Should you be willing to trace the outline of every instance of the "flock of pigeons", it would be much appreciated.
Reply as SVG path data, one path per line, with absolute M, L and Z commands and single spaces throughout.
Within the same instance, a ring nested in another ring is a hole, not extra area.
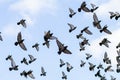
M 93 26 L 97 28 L 100 32 L 100 33 L 104 32 L 110 35 L 113 33 L 109 30 L 107 25 L 106 25 L 103 27 L 101 27 L 101 20 L 99 20 L 96 14 L 96 13 L 93 12 L 99 8 L 99 7 L 94 4 L 91 4 L 92 8 L 90 10 L 87 6 L 86 2 L 82 2 L 82 3 L 78 9 L 78 12 L 82 12 L 81 11 L 93 13 Z M 95 75 L 95 77 L 99 77 L 100 79 L 101 80 L 107 80 L 105 76 L 105 74 L 101 74 L 100 71 L 103 70 L 106 72 L 104 73 L 111 71 L 113 72 L 114 70 L 112 69 L 111 62 L 111 58 L 110 60 L 107 54 L 107 52 L 105 52 L 103 60 L 104 63 L 108 65 L 109 66 L 105 67 L 100 63 L 98 66 L 93 64 L 94 63 L 88 62 L 89 66 L 89 70 L 93 72 L 96 67 L 98 70 Z M 47 46 L 48 49 L 50 46 L 50 41 L 55 40 L 56 40 L 56 43 L 58 47 L 58 54 L 60 55 L 62 53 L 68 54 L 72 54 L 72 52 L 66 48 L 68 48 L 68 46 L 66 46 L 61 42 L 60 41 L 57 37 L 53 36 L 53 33 L 50 32 L 50 30 L 46 32 L 45 31 L 43 46 Z M 79 38 L 83 40 L 80 43 L 79 41 L 80 51 L 84 51 L 86 45 L 90 46 L 89 40 L 82 35 L 85 33 L 89 35 L 90 35 L 94 34 L 89 30 L 89 26 L 88 26 L 84 28 L 83 28 L 77 36 L 76 34 L 76 38 L 79 39 Z M 17 40 L 14 44 L 16 45 L 14 46 L 21 46 L 19 47 L 25 51 L 27 51 L 27 49 L 24 43 L 24 39 L 22 38 L 22 34 L 20 31 L 17 36 Z M 12 56 L 13 55 L 8 55 L 6 58 L 6 60 L 10 60 L 11 62 L 11 67 L 9 67 L 10 72 L 11 71 L 13 70 L 17 71 L 19 66 L 16 64 Z M 23 59 L 21 60 L 21 64 L 24 63 L 26 65 L 32 64 L 32 63 L 37 60 L 36 59 L 34 56 L 29 54 L 30 55 L 28 55 L 30 59 L 28 61 L 24 56 Z M 35 77 L 32 72 L 33 72 L 32 70 L 26 71 L 24 69 L 24 71 L 20 73 L 20 75 L 25 77 L 27 78 L 28 76 L 33 79 L 35 79 Z M 68 62 L 65 63 L 61 58 L 60 61 L 60 68 L 64 66 L 66 63 L 67 67 L 66 68 L 67 72 L 70 72 L 73 68 L 73 66 Z M 120 71 L 120 48 L 118 51 L 117 49 L 118 56 L 116 56 L 117 66 L 116 72 L 119 73 Z M 112 43 L 106 38 L 104 38 L 99 44 L 100 46 L 105 45 L 103 46 L 109 47 L 109 43 Z M 120 16 L 120 14 L 117 12 L 113 13 L 115 12 L 109 12 L 110 14 L 110 19 L 115 18 L 117 21 Z M 27 20 L 23 19 L 21 20 L 16 24 L 18 25 L 22 25 L 25 29 L 27 26 L 25 21 Z M 69 31 L 70 33 L 76 29 L 77 27 L 72 24 L 68 23 L 69 28 L 70 27 Z M 69 16 L 70 18 L 74 17 L 77 12 L 74 12 L 74 10 L 70 8 L 69 9 L 70 13 Z M 41 72 L 40 76 L 46 76 L 46 72 L 44 68 L 45 67 L 41 67 Z M 38 43 L 34 43 L 36 44 L 32 45 L 32 48 L 35 48 L 38 52 L 39 50 L 39 45 Z M 67 76 L 63 70 L 62 72 L 62 77 L 60 78 L 67 80 Z M 86 60 L 90 59 L 92 56 L 92 55 L 88 53 L 84 54 L 86 55 Z M 84 67 L 86 63 L 85 61 L 81 60 L 80 67 Z M 111 75 L 111 80 L 115 80 L 117 79 L 112 76 Z M 115 47 L 118 48 L 120 47 L 120 43 Z M 0 40 L 3 41 L 3 39 L 1 35 L 0 36 Z

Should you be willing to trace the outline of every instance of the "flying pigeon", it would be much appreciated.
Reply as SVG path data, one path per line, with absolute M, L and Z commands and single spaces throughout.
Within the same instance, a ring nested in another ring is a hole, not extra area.
M 120 16 L 120 14 L 117 12 L 115 12 L 116 15 L 115 18 L 117 21 Z
M 76 28 L 73 24 L 67 23 L 69 26 L 70 27 L 69 32 L 71 32 L 77 28 L 77 26 Z
M 101 69 L 99 68 L 104 69 L 102 64 L 100 63 L 97 67 L 97 69 Z
M 66 54 L 73 54 L 66 48 L 69 46 L 64 46 L 64 44 L 63 44 L 57 39 L 56 38 L 56 42 L 59 49 L 58 53 L 60 56 L 61 52 L 62 52 Z
M 22 39 L 22 36 L 20 31 L 17 36 L 17 42 L 15 42 L 15 46 L 19 45 L 22 49 L 26 51 L 27 49 L 24 44 L 24 42 L 23 44 L 24 39 Z
M 82 67 L 87 63 L 81 60 L 80 68 L 81 67 Z
M 60 67 L 64 66 L 65 64 L 63 60 L 61 58 L 60 60 Z
M 17 21 L 17 25 L 21 25 L 20 24 L 25 28 L 27 27 L 25 22 L 26 20 L 25 19 L 21 19 L 18 23 Z
M 88 42 L 89 40 L 85 38 L 80 44 L 83 46 L 85 45 L 89 45 L 90 47 L 90 43 Z
M 73 68 L 74 67 L 69 64 L 71 63 L 66 62 L 67 66 L 67 68 L 66 68 L 69 73 Z
M 27 59 L 24 57 L 22 61 L 20 62 L 25 64 L 28 65 Z
M 27 74 L 30 78 L 35 79 L 34 75 L 31 73 L 34 71 L 30 70 L 27 72 Z
M 111 61 L 108 57 L 107 52 L 105 52 L 104 55 L 103 62 L 105 62 L 107 64 L 111 64 Z
M 112 72 L 115 70 L 111 69 L 112 66 L 110 64 L 108 67 L 107 65 L 107 69 L 106 67 L 104 71 L 106 72 L 108 71 Z
M 92 57 L 92 55 L 88 53 L 86 53 L 86 58 L 87 60 Z
M 79 42 L 80 49 L 78 50 L 82 51 L 85 50 L 84 44 L 83 46 L 81 41 L 81 43 Z
M 111 19 L 117 15 L 113 12 L 109 12 L 110 14 L 110 19 Z
M 99 69 L 95 75 L 96 78 L 97 76 L 101 78 L 102 77 L 100 73 L 100 71 Z
M 91 12 L 93 12 L 99 8 L 99 7 L 92 3 L 91 4 L 91 8 L 92 6 Z
M 77 13 L 75 12 L 74 11 L 74 10 L 70 8 L 69 9 L 69 13 L 70 11 L 69 17 L 71 18 Z
M 90 66 L 89 65 L 89 70 L 92 71 L 94 71 L 94 68 L 97 66 L 93 64 L 89 62 L 88 62 Z
M 78 9 L 78 12 L 82 12 L 80 11 L 82 10 L 86 12 L 90 12 L 92 11 L 85 6 L 87 5 L 85 1 L 84 2 L 83 1 L 81 5 Z
M 40 44 L 36 43 L 32 46 L 32 48 L 36 48 L 37 51 L 39 51 L 39 45 Z
M 81 30 L 81 33 L 85 32 L 86 33 L 90 35 L 92 35 L 92 32 L 88 29 L 89 27 L 88 26 L 86 27 L 85 28 Z
M 119 48 L 120 46 L 120 41 L 116 47 L 117 48 Z
M 98 18 L 96 14 L 96 13 L 93 14 L 93 18 L 94 22 L 93 20 L 93 26 L 99 28 L 97 29 L 101 29 L 101 25 L 100 24 L 101 20 L 98 20 Z
M 19 74 L 22 76 L 24 75 L 27 79 L 27 72 L 25 70 Z
M 108 34 L 112 34 L 112 32 L 106 28 L 109 26 L 105 25 L 100 31 L 101 34 L 103 31 Z
M 76 35 L 76 36 L 77 39 L 82 38 L 80 39 L 85 39 L 85 38 L 81 32 L 80 34 Z
M 11 55 L 7 55 L 9 56 L 5 59 L 7 60 L 10 60 L 11 62 L 11 67 L 9 69 L 10 71 L 15 70 L 17 71 L 18 69 L 18 65 L 16 65 L 14 60 L 13 59 Z
M 46 41 L 42 44 L 45 45 L 49 48 L 49 43 L 50 41 L 48 40 L 52 40 L 57 39 L 54 35 L 53 37 L 53 33 L 50 32 L 50 30 L 47 32 L 43 32 L 45 33 L 44 37 L 44 41 Z
M 106 38 L 104 38 L 99 44 L 100 46 L 104 45 L 109 48 L 109 47 L 108 43 L 112 43 Z
M 67 80 L 67 76 L 62 70 L 62 79 L 63 79 Z
M 41 74 L 39 75 L 43 76 L 46 76 L 46 73 L 43 67 L 41 67 Z
M 0 40 L 3 41 L 3 39 L 1 35 L 1 31 L 0 33 Z
M 30 63 L 34 62 L 34 61 L 37 59 L 32 56 L 33 55 L 28 55 L 30 59 L 29 62 Z

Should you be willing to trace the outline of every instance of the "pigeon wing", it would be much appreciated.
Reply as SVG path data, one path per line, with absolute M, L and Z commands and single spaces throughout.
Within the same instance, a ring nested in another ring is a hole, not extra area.
M 60 50 L 64 48 L 64 45 L 57 39 L 56 38 L 56 42 L 59 49 Z
M 91 10 L 86 7 L 82 8 L 82 10 L 86 12 L 91 12 Z
M 22 40 L 22 36 L 20 31 L 17 36 L 17 40 L 18 42 Z
M 3 39 L 1 35 L 0 36 L 0 40 L 3 41 Z
M 110 30 L 106 29 L 103 31 L 108 34 L 112 34 L 112 32 Z
M 20 46 L 23 50 L 27 50 L 27 49 L 23 42 L 19 44 Z
M 33 79 L 35 79 L 34 75 L 31 73 L 27 75 L 29 76 L 29 77 Z
M 70 29 L 73 29 L 74 27 L 74 25 L 69 23 L 66 23 L 69 25 Z
M 95 12 L 93 15 L 94 22 L 98 22 L 99 21 L 97 16 Z
M 63 51 L 65 54 L 72 54 L 72 52 L 67 49 Z
M 69 7 L 69 12 L 72 14 L 75 12 L 70 8 Z
M 86 29 L 85 31 L 87 34 L 92 35 L 92 32 L 90 30 Z

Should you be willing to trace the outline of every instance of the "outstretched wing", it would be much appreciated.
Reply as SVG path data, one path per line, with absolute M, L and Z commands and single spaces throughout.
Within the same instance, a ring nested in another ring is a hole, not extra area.
M 69 25 L 70 29 L 73 29 L 75 26 L 73 24 L 67 23 Z
M 28 55 L 31 61 L 32 60 L 35 58 L 31 55 Z
M 73 9 L 69 8 L 70 15 L 71 14 L 75 13 L 74 12 Z
M 95 4 L 91 3 L 92 8 L 94 9 L 96 6 Z
M 51 35 L 50 40 L 54 40 L 58 38 L 54 36 L 52 36 Z
M 116 14 L 113 12 L 109 12 L 111 16 L 114 16 Z
M 85 31 L 87 34 L 92 35 L 92 32 L 90 30 L 86 29 Z
M 68 54 L 72 54 L 72 52 L 67 49 L 63 51 L 64 53 Z
M 61 59 L 60 58 L 60 63 L 63 64 L 65 62 Z
M 108 34 L 112 34 L 112 32 L 110 30 L 106 29 L 103 31 L 106 32 Z
M 22 36 L 20 31 L 17 36 L 17 40 L 18 42 L 22 40 Z
M 93 15 L 93 18 L 94 22 L 98 22 L 99 21 L 97 16 L 95 12 Z
M 109 56 L 107 56 L 107 52 L 104 53 L 104 57 L 105 59 Z
M 117 51 L 118 56 L 120 56 L 120 49 L 118 50 Z
M 11 62 L 11 66 L 14 67 L 16 66 L 15 62 L 12 58 Z
M 26 51 L 27 49 L 23 42 L 19 44 L 22 49 Z
M 86 12 L 91 12 L 91 10 L 86 7 L 82 8 L 82 10 Z
M 88 62 L 91 68 L 93 65 L 93 64 L 89 62 Z
M 29 76 L 29 77 L 33 79 L 35 79 L 34 75 L 31 73 L 27 75 Z
M 41 67 L 41 72 L 44 73 L 45 72 L 43 67 Z
M 62 74 L 64 78 L 65 74 L 62 70 Z
M 57 39 L 56 38 L 56 42 L 59 49 L 60 50 L 64 48 L 64 45 Z

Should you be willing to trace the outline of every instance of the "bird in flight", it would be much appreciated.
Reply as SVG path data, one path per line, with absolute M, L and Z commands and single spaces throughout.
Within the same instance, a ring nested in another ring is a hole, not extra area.
M 22 49 L 26 51 L 27 49 L 24 44 L 24 42 L 23 44 L 24 39 L 22 39 L 22 35 L 20 31 L 17 36 L 17 41 L 14 43 L 16 47 L 18 44 Z
M 69 26 L 70 27 L 69 32 L 71 32 L 77 28 L 77 26 L 76 28 L 73 24 L 67 23 Z
M 69 13 L 70 11 L 69 17 L 71 18 L 77 13 L 75 12 L 74 11 L 74 10 L 70 8 L 69 9 Z
M 21 59 L 21 63 L 23 63 L 27 65 L 28 65 L 27 59 L 24 57 L 22 61 Z
M 63 60 L 61 58 L 60 60 L 60 67 L 64 66 L 65 64 Z
M 100 31 L 101 34 L 103 31 L 108 34 L 112 34 L 112 32 L 106 28 L 109 26 L 105 25 Z
M 41 74 L 39 75 L 43 76 L 46 76 L 46 73 L 43 67 L 41 67 Z
M 26 21 L 25 19 L 21 19 L 18 23 L 17 21 L 17 25 L 22 25 L 25 29 L 27 27 L 26 24 L 25 20 Z
M 104 38 L 99 44 L 100 46 L 104 45 L 109 48 L 109 47 L 108 43 L 112 43 L 106 38 Z
M 92 6 L 91 12 L 93 12 L 99 8 L 99 7 L 92 3 L 91 4 L 91 8 Z
M 31 55 L 30 54 L 28 55 L 30 59 L 29 62 L 30 63 L 34 62 L 36 59 L 37 58 L 35 58 Z
M 39 45 L 40 44 L 36 43 L 31 47 L 34 48 L 38 51 L 39 51 Z

